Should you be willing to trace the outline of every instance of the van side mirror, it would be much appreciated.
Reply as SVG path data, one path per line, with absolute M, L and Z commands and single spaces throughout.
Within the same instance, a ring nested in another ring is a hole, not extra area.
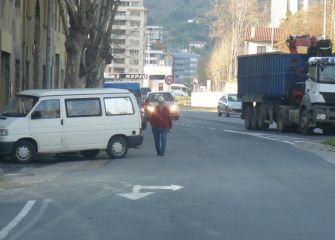
M 42 117 L 41 112 L 40 111 L 36 111 L 31 115 L 31 119 L 41 119 Z

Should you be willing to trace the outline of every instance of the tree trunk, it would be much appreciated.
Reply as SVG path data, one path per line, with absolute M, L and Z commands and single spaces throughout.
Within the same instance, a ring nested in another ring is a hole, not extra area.
M 65 87 L 68 88 L 81 88 L 85 87 L 84 81 L 80 78 L 79 77 L 80 66 L 82 53 L 82 48 L 83 50 L 85 39 L 85 35 L 81 36 L 79 33 L 71 35 L 75 37 L 70 37 L 68 38 L 70 39 L 66 40 L 67 58 L 67 62 L 66 75 Z

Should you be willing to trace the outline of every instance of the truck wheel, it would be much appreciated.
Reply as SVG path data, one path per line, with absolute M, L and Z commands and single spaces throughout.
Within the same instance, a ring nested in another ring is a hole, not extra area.
M 278 131 L 282 133 L 286 132 L 287 130 L 287 126 L 285 125 L 285 121 L 284 114 L 282 109 L 280 109 L 278 113 L 277 126 Z
M 259 106 L 256 111 L 257 111 L 257 125 L 258 129 L 262 129 L 265 128 L 264 117 L 263 113 L 262 108 L 263 107 Z
M 259 129 L 258 126 L 258 114 L 257 109 L 252 107 L 251 110 L 251 127 L 253 130 L 257 130 Z
M 218 107 L 218 116 L 221 117 L 222 115 L 222 111 L 221 113 Z
M 299 127 L 302 134 L 306 135 L 310 135 L 312 134 L 314 129 L 310 127 L 308 127 L 308 122 L 307 111 L 305 110 L 303 110 L 300 117 L 300 122 Z
M 100 150 L 96 149 L 94 150 L 87 150 L 79 152 L 84 156 L 84 157 L 89 159 L 94 158 L 99 154 Z
M 330 135 L 335 133 L 335 127 L 331 128 L 333 127 L 328 126 L 327 127 L 323 127 L 322 130 L 325 135 Z
M 117 159 L 121 158 L 125 156 L 128 150 L 128 145 L 127 141 L 124 137 L 120 136 L 116 136 L 116 137 L 111 138 L 108 144 L 107 149 L 107 154 L 113 159 Z
M 250 106 L 246 106 L 245 108 L 244 119 L 244 124 L 246 129 L 249 130 L 251 129 L 251 108 Z
M 13 157 L 16 162 L 21 163 L 29 163 L 33 161 L 35 159 L 36 155 L 36 148 L 32 142 L 25 140 L 19 140 L 15 145 L 13 153 Z

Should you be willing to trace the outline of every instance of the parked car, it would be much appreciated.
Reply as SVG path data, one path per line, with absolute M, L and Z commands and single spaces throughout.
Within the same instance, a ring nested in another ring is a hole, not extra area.
M 25 90 L 16 95 L 0 112 L 0 156 L 11 155 L 18 162 L 24 163 L 33 161 L 38 153 L 55 153 L 80 152 L 84 157 L 93 158 L 98 155 L 100 151 L 106 151 L 111 158 L 121 158 L 126 155 L 128 148 L 136 147 L 142 144 L 143 139 L 141 127 L 141 113 L 135 98 L 129 91 L 120 89 L 53 89 L 51 90 Z
M 218 112 L 218 116 L 222 116 L 223 114 L 227 117 L 228 117 L 232 114 L 241 114 L 241 110 L 242 106 L 241 101 L 242 100 L 238 99 L 237 94 L 228 93 L 228 94 L 223 95 L 220 99 L 218 103 L 218 107 L 217 108 Z
M 180 117 L 180 111 L 178 106 L 173 95 L 172 96 L 171 92 L 165 92 L 159 91 L 161 92 L 149 92 L 145 103 L 145 111 L 149 119 L 150 117 L 150 116 L 155 109 L 155 106 L 159 105 L 158 104 L 158 99 L 161 97 L 163 97 L 165 101 L 165 103 L 169 108 L 171 115 L 172 119 L 174 119 L 178 120 Z

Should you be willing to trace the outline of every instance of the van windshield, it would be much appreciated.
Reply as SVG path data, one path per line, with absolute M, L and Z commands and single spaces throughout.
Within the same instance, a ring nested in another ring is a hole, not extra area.
M 2 116 L 15 117 L 23 117 L 27 116 L 27 115 L 39 99 L 37 97 L 29 96 L 19 95 L 14 98 L 0 111 L 0 115 Z

